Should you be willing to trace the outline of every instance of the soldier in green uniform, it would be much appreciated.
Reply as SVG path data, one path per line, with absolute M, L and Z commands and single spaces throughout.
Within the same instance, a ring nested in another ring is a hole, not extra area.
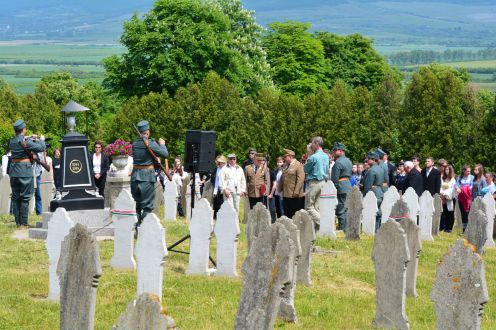
M 12 154 L 9 171 L 12 194 L 12 207 L 15 220 L 17 226 L 28 226 L 29 202 L 33 195 L 34 191 L 34 183 L 32 155 L 44 151 L 46 147 L 44 142 L 44 138 L 42 135 L 39 141 L 35 141 L 29 138 L 25 138 L 26 132 L 26 124 L 21 118 L 13 124 L 16 136 L 10 140 L 9 145 Z
M 141 136 L 132 143 L 133 161 L 133 170 L 131 176 L 131 192 L 136 204 L 136 210 L 138 219 L 137 228 L 143 220 L 154 208 L 155 190 L 155 185 L 157 178 L 153 163 L 161 159 L 154 159 L 144 142 L 148 143 L 155 156 L 164 158 L 168 157 L 168 151 L 165 145 L 165 141 L 161 138 L 158 139 L 158 143 L 154 140 L 149 138 L 150 134 L 150 126 L 148 121 L 141 120 L 137 126 Z
M 382 202 L 384 194 L 383 185 L 385 178 L 384 172 L 379 163 L 379 155 L 373 151 L 368 153 L 367 157 L 369 157 L 367 161 L 371 169 L 368 170 L 364 179 L 364 190 L 363 192 L 365 196 L 369 191 L 373 191 L 376 197 L 379 211 L 377 212 L 376 219 L 376 231 L 378 230 L 381 224 L 381 213 L 380 206 Z
M 389 169 L 387 165 L 384 161 L 385 152 L 380 148 L 379 149 L 378 147 L 376 152 L 379 158 L 379 165 L 382 169 L 384 173 L 384 183 L 383 181 L 382 188 L 383 192 L 387 191 L 389 186 Z
M 331 175 L 331 179 L 337 190 L 337 200 L 338 202 L 335 213 L 338 220 L 338 225 L 340 230 L 345 230 L 346 226 L 346 198 L 347 194 L 351 189 L 351 185 L 350 178 L 352 174 L 352 163 L 350 159 L 345 156 L 346 149 L 345 145 L 339 142 L 335 142 L 333 148 L 335 162 L 332 168 Z

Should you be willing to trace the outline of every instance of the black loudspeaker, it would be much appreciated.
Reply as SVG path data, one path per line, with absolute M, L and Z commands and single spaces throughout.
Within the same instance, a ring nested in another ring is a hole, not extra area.
M 212 131 L 190 130 L 186 131 L 185 154 L 184 168 L 187 172 L 204 173 L 211 172 L 215 167 L 216 134 L 216 132 Z

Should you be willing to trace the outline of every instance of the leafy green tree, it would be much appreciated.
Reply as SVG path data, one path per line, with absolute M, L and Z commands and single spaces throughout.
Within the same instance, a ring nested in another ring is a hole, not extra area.
M 271 83 L 264 52 L 259 45 L 260 27 L 255 23 L 251 13 L 243 9 L 239 1 L 235 0 L 210 1 L 202 0 L 158 0 L 149 12 L 141 20 L 136 14 L 124 24 L 124 32 L 120 39 L 128 51 L 121 56 L 113 56 L 104 60 L 106 71 L 105 86 L 124 96 L 143 95 L 164 90 L 173 95 L 179 87 L 184 86 L 191 82 L 197 82 L 206 77 L 209 71 L 214 71 L 235 84 L 243 93 L 251 93 Z
M 286 22 L 275 22 L 269 24 L 269 30 L 263 41 L 263 45 L 267 52 L 269 63 L 273 70 L 273 79 L 275 84 L 282 90 L 287 93 L 301 96 L 317 91 L 322 85 L 325 69 L 324 50 L 321 42 L 317 39 L 308 31 L 312 24 L 292 21 Z

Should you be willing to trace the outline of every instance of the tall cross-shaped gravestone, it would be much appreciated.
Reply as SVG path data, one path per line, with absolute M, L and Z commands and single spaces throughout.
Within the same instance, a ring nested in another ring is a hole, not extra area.
M 437 194 L 434 194 L 433 199 L 434 211 L 432 219 L 432 235 L 436 237 L 439 233 L 440 227 L 440 222 L 441 216 L 443 209 L 442 200 L 439 194 L 435 193 Z
M 346 218 L 347 216 L 346 229 L 346 234 L 345 238 L 348 240 L 360 240 L 360 230 L 362 211 L 363 207 L 362 200 L 362 195 L 357 185 L 347 194 L 346 202 L 347 212 Z
M 488 221 L 486 229 L 487 235 L 486 233 L 487 239 L 484 246 L 488 247 L 494 247 L 495 243 L 493 239 L 494 223 L 494 221 L 496 213 L 495 205 L 495 201 L 492 195 L 493 194 L 487 193 L 482 199 L 482 203 L 484 204 L 486 212 L 485 211 L 486 215 Z
M 137 220 L 137 216 L 135 208 L 135 202 L 130 193 L 127 189 L 122 189 L 114 203 L 115 209 L 111 210 L 112 217 L 112 221 L 114 225 L 114 253 L 110 263 L 113 268 L 118 269 L 136 269 L 136 263 L 133 254 L 134 245 L 133 234 L 133 229 Z
M 45 243 L 47 249 L 49 260 L 49 287 L 48 300 L 59 301 L 60 295 L 60 288 L 59 279 L 57 273 L 57 267 L 60 256 L 62 242 L 69 233 L 71 228 L 74 226 L 74 222 L 70 219 L 69 215 L 64 208 L 57 208 L 48 224 L 48 231 Z
M 388 188 L 388 189 L 384 194 L 383 200 L 380 207 L 382 214 L 381 223 L 386 223 L 384 222 L 388 221 L 391 210 L 396 201 L 400 199 L 400 196 L 395 186 L 392 186 Z
M 281 297 L 282 298 L 278 315 L 280 319 L 285 320 L 283 321 L 293 323 L 297 322 L 297 313 L 294 305 L 294 301 L 297 279 L 297 265 L 302 251 L 299 236 L 300 234 L 298 229 L 293 220 L 283 216 L 276 221 L 283 224 L 290 234 L 291 243 L 295 246 L 295 253 L 290 255 L 289 266 L 289 281 L 284 286 Z
M 369 191 L 365 196 L 363 200 L 362 221 L 362 232 L 369 235 L 375 235 L 375 229 L 377 212 L 378 210 L 377 199 L 373 191 Z
M 335 211 L 337 204 L 337 191 L 332 181 L 328 180 L 322 187 L 321 192 L 319 203 L 321 219 L 320 217 L 320 228 L 317 235 L 326 237 L 331 238 L 336 238 L 335 225 Z
M 407 265 L 406 276 L 406 283 L 405 292 L 407 296 L 412 296 L 417 297 L 418 295 L 416 289 L 416 283 L 418 267 L 418 260 L 422 246 L 420 235 L 420 229 L 413 221 L 409 212 L 408 205 L 403 200 L 399 200 L 393 207 L 390 218 L 399 222 L 407 236 L 407 242 L 410 256 L 410 260 Z
M 270 225 L 270 214 L 266 212 L 260 212 L 256 214 L 267 219 L 258 219 L 264 223 L 269 222 L 269 226 L 255 238 L 243 264 L 243 286 L 236 316 L 235 325 L 235 330 L 258 329 L 272 329 L 280 307 L 281 299 L 281 292 L 290 280 L 290 269 L 295 266 L 290 262 L 296 258 L 296 247 L 289 232 L 282 223 L 276 221 L 275 225 Z
M 401 329 L 409 329 L 409 324 L 405 310 L 405 294 L 406 266 L 410 258 L 406 235 L 400 224 L 395 221 L 390 220 L 382 225 L 376 235 L 372 255 L 375 267 L 376 279 L 376 315 L 371 325 L 376 328 Z
M 149 213 L 144 219 L 140 227 L 138 238 L 136 245 L 137 271 L 137 294 L 138 296 L 145 292 L 155 294 L 162 299 L 163 268 L 164 260 L 168 253 L 166 248 L 165 231 L 158 218 L 154 213 Z
M 424 191 L 422 195 L 419 199 L 419 207 L 420 205 L 419 214 L 419 224 L 421 232 L 421 240 L 428 240 L 433 241 L 432 230 L 432 217 L 434 213 L 434 206 L 433 199 L 429 191 Z
M 61 247 L 61 253 L 57 268 L 60 284 L 60 329 L 93 329 L 96 304 L 96 292 L 102 272 L 99 257 L 99 247 L 95 237 L 87 227 L 81 224 L 77 223 L 70 231 L 63 241 Z
M 238 275 L 236 270 L 237 250 L 237 240 L 240 233 L 240 230 L 237 213 L 234 208 L 230 203 L 223 203 L 217 214 L 217 219 L 214 230 L 217 241 L 217 268 L 215 274 L 217 276 L 224 276 L 237 277 Z
M 311 274 L 311 259 L 313 244 L 316 238 L 315 229 L 313 222 L 310 216 L 306 210 L 301 210 L 297 211 L 293 217 L 293 221 L 298 228 L 299 232 L 299 236 L 302 252 L 298 262 L 297 273 L 297 281 L 302 283 L 306 285 L 312 285 Z
M 271 221 L 270 214 L 269 212 L 262 203 L 257 203 L 253 208 L 253 209 L 249 211 L 247 219 L 246 230 L 248 249 L 250 249 L 252 243 L 260 233 L 266 230 L 270 227 Z M 267 215 L 269 216 L 267 219 Z
M 402 200 L 408 205 L 408 208 L 410 212 L 411 219 L 418 225 L 417 218 L 419 211 L 419 197 L 416 193 L 414 189 L 410 186 L 404 193 L 402 196 Z
M 201 199 L 195 203 L 195 205 L 189 227 L 191 239 L 190 244 L 189 264 L 186 273 L 188 274 L 205 275 L 209 275 L 211 271 L 208 267 L 209 259 L 209 252 L 211 235 L 213 228 L 213 211 L 206 199 Z
M 431 293 L 431 298 L 435 305 L 436 319 L 436 329 L 480 329 L 481 323 L 481 317 L 484 305 L 489 299 L 488 291 L 486 283 L 484 263 L 480 255 L 474 252 L 474 247 L 464 240 L 457 240 L 455 244 L 450 247 L 448 252 L 443 257 L 437 267 L 435 284 Z
M 177 186 L 175 181 L 170 181 L 166 180 L 164 190 L 164 205 L 165 209 L 164 214 L 164 220 L 174 221 L 176 220 L 177 210 L 178 197 Z

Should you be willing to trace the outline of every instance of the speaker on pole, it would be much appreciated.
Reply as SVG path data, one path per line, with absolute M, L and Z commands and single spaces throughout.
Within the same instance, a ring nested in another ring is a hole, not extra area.
M 185 155 L 184 167 L 187 172 L 202 173 L 210 173 L 215 167 L 216 131 L 189 130 L 186 132 Z

